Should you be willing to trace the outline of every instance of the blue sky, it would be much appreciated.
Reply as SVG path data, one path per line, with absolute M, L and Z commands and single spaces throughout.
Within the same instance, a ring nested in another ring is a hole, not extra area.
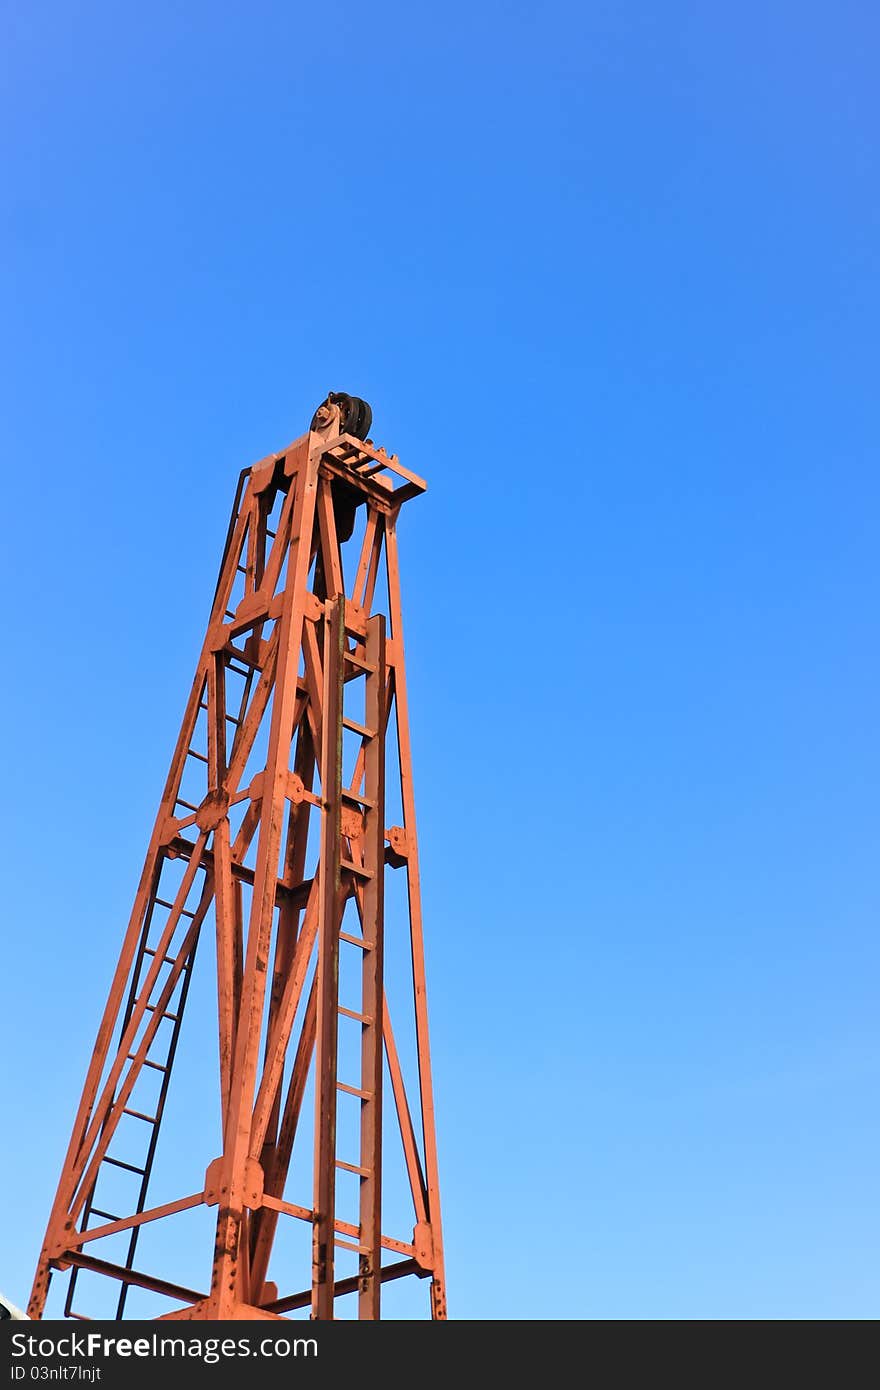
M 204 626 L 238 469 L 299 435 L 328 388 L 358 392 L 374 404 L 374 436 L 430 481 L 400 530 L 451 1308 L 457 1318 L 871 1317 L 878 1311 L 877 737 L 878 327 L 877 17 L 866 4 L 447 4 L 425 13 L 404 4 L 67 6 L 3 5 L 2 438 L 7 506 L 6 775 L 0 1035 L 6 1063 L 0 1287 L 23 1302 Z

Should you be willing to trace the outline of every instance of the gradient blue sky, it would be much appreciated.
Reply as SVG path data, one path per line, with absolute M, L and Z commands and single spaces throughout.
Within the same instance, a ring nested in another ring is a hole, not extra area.
M 866 3 L 449 3 L 426 10 L 400 4 L 31 4 L 3 4 L 2 449 L 5 465 L 7 595 L 0 1039 L 5 1057 L 0 1287 L 23 1303 L 206 617 L 237 470 L 300 433 L 328 388 L 358 392 L 374 403 L 374 433 L 431 484 L 401 524 L 451 1314 L 461 1318 L 869 1317 L 878 1314 L 877 736 L 878 682 L 878 14 Z

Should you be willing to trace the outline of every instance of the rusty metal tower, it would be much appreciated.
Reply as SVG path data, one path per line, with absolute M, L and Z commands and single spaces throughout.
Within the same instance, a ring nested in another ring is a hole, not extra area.
M 332 392 L 301 439 L 241 473 L 208 627 L 54 1201 L 29 1306 L 31 1318 L 43 1315 L 50 1279 L 66 1271 L 64 1315 L 87 1316 L 82 1281 L 113 1291 L 113 1315 L 122 1317 L 130 1294 L 148 1292 L 159 1305 L 152 1316 L 213 1319 L 297 1315 L 333 1319 L 355 1304 L 357 1318 L 379 1318 L 383 1283 L 410 1275 L 430 1280 L 430 1313 L 443 1320 L 446 1311 L 396 528 L 401 504 L 425 491 L 424 483 L 368 438 L 372 412 L 360 399 Z M 200 958 L 216 979 L 211 1067 L 218 1093 L 216 1136 L 199 1169 L 197 1155 L 174 1155 L 175 1197 L 149 1206 L 150 1181 L 175 1058 L 195 1041 L 181 1028 L 201 937 Z M 210 1209 L 202 1289 L 175 1283 L 167 1267 L 142 1268 L 138 1238 L 167 1229 L 191 1208 Z M 398 1052 L 384 986 L 386 870 L 406 877 L 405 929 L 394 933 L 394 952 L 410 947 L 406 977 L 414 1043 L 408 1060 Z M 383 1230 L 383 1135 L 393 1123 L 402 1182 L 411 1197 L 412 1231 Z M 293 1289 L 272 1282 L 273 1256 L 285 1222 L 311 1232 Z M 308 1169 L 310 1206 L 285 1199 L 288 1176 Z M 386 824 L 386 769 L 400 809 L 400 824 Z M 340 1174 L 352 1185 L 351 1210 L 338 1200 Z

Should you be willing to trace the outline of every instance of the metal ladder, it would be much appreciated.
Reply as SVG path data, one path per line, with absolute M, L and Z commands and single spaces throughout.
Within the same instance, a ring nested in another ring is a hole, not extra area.
M 335 890 L 324 895 L 320 933 L 320 983 L 318 1017 L 317 1152 L 314 1210 L 312 1316 L 323 1320 L 334 1317 L 334 1246 L 355 1251 L 359 1257 L 359 1317 L 378 1318 L 381 1250 L 381 1132 L 382 1126 L 385 705 L 385 618 L 377 615 L 367 621 L 365 637 L 346 625 L 344 597 L 327 604 L 327 623 L 324 650 L 324 684 L 322 790 L 325 806 L 321 855 L 322 871 Z M 357 1163 L 339 1158 L 336 1151 L 336 1105 L 339 1090 L 360 1100 L 360 1151 Z M 336 1221 L 336 1171 L 350 1171 L 359 1177 L 359 1218 L 356 1242 L 338 1236 Z M 339 1016 L 356 1020 L 362 1029 L 359 1085 L 339 1080 L 337 1072 Z M 339 1003 L 339 941 L 360 948 L 362 960 L 359 1009 L 350 1008 Z M 363 773 L 350 788 L 342 784 L 342 747 L 345 728 L 360 737 Z M 362 677 L 364 681 L 364 724 L 347 717 L 344 711 L 346 685 Z M 341 931 L 343 906 L 351 895 L 356 901 L 363 931 L 360 937 Z M 355 648 L 349 647 L 349 634 L 355 637 Z
M 183 966 L 175 993 L 178 1002 L 161 1016 L 172 1022 L 170 1035 L 166 1032 L 166 1047 L 156 1046 L 163 1030 L 158 1029 L 151 1046 L 157 1049 L 145 1059 L 144 1066 L 162 1075 L 154 1113 L 150 1114 L 131 1105 L 125 1107 L 122 1113 L 141 1122 L 144 1128 L 145 1141 L 143 1162 L 138 1164 L 117 1158 L 108 1151 L 104 1156 L 83 1210 L 81 1230 L 88 1230 L 92 1224 L 101 1224 L 121 1219 L 121 1214 L 111 1212 L 98 1205 L 101 1170 L 105 1164 L 139 1178 L 133 1210 L 124 1214 L 141 1214 L 145 1208 L 160 1126 L 165 1107 L 171 1071 L 177 1047 L 198 941 L 197 937 Z M 132 981 L 120 1031 L 120 1037 L 124 1034 L 138 999 L 145 963 L 156 955 L 155 946 L 150 946 L 155 908 L 168 908 L 172 905 L 158 894 L 164 855 L 160 861 L 146 913 L 140 941 L 132 972 Z M 73 1302 L 80 1269 L 74 1267 L 71 1273 L 64 1310 L 64 1316 L 83 1319 L 88 1316 L 74 1311 Z M 133 1268 L 140 1227 L 131 1230 L 124 1268 Z M 129 1285 L 122 1282 L 114 1318 L 119 1319 L 123 1316 Z M 180 915 L 190 921 L 195 914 L 184 907 Z M 155 994 L 161 989 L 161 972 L 152 988 Z M 174 957 L 166 954 L 162 964 L 173 962 Z M 146 1003 L 146 1009 L 152 1012 L 156 1006 Z

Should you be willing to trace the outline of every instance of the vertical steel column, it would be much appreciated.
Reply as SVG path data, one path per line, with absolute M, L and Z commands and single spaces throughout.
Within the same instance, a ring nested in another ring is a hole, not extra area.
M 403 645 L 402 609 L 395 515 L 386 522 L 386 558 L 392 633 L 399 658 L 394 671 L 394 682 L 397 716 L 401 792 L 407 843 L 407 881 L 410 915 L 413 982 L 421 1109 L 431 1246 L 431 1296 L 432 1318 L 444 1321 L 447 1316 L 432 1075 L 431 1071 L 420 884 L 406 678 L 402 659 Z

